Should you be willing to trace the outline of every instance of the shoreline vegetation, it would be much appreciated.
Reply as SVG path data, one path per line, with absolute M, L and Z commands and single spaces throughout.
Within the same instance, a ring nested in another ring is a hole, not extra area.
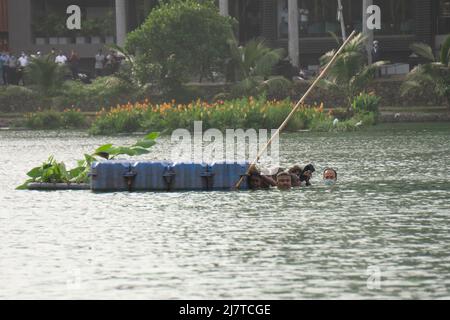
M 22 120 L 16 121 L 13 126 L 36 130 L 83 129 L 94 135 L 111 135 L 125 133 L 157 131 L 163 134 L 179 128 L 193 130 L 194 121 L 203 121 L 203 129 L 216 128 L 223 131 L 228 128 L 257 129 L 278 128 L 295 105 L 290 99 L 278 100 L 268 100 L 262 96 L 255 98 L 251 97 L 223 101 L 219 100 L 213 103 L 198 100 L 187 104 L 176 103 L 175 101 L 154 104 L 146 100 L 140 102 L 124 104 L 97 112 L 94 116 L 85 114 L 79 109 L 67 109 L 61 112 L 54 110 L 45 110 L 26 114 Z M 301 106 L 286 127 L 286 131 L 292 132 L 301 130 L 324 131 L 352 131 L 376 124 L 379 115 L 377 97 L 372 94 L 360 94 L 366 100 L 360 101 L 355 100 L 355 105 L 350 109 L 340 108 L 325 110 L 323 104 L 305 105 Z

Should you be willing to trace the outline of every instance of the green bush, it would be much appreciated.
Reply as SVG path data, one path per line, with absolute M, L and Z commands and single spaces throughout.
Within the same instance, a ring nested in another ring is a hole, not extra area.
M 142 128 L 142 123 L 144 120 L 144 110 L 137 108 L 131 108 L 131 104 L 128 104 L 123 106 L 111 109 L 110 113 L 101 112 L 92 125 L 90 129 L 90 133 L 95 135 L 104 134 L 124 133 L 128 133 L 138 131 Z
M 350 119 L 353 115 L 353 111 L 345 108 L 334 108 L 332 109 L 331 109 L 330 113 L 333 118 L 336 118 L 340 120 L 346 120 Z
M 25 126 L 31 129 L 58 129 L 62 127 L 63 121 L 60 113 L 56 111 L 52 110 L 40 111 L 42 112 L 31 113 L 26 115 Z
M 14 86 L 10 85 L 12 86 L 0 87 L 0 112 L 8 113 L 9 112 L 26 112 L 35 111 L 45 103 L 44 99 L 37 93 L 30 89 L 25 87 L 19 86 Z
M 368 94 L 364 92 L 361 92 L 360 94 L 353 99 L 352 106 L 353 111 L 356 113 L 372 112 L 377 114 L 379 111 L 379 103 L 381 99 L 381 98 L 372 93 Z
M 375 125 L 378 121 L 378 114 L 375 112 L 366 112 L 364 113 L 360 113 L 355 115 L 352 119 L 353 119 L 358 122 L 361 122 L 363 126 L 370 126 Z
M 78 81 L 69 81 L 64 84 L 63 89 L 60 96 L 54 98 L 54 107 L 61 110 L 68 107 L 79 108 L 84 111 L 91 110 L 97 110 L 102 107 L 107 107 L 125 103 L 131 100 L 140 99 L 140 90 L 129 83 L 126 82 L 113 76 L 109 76 L 107 77 L 100 77 L 96 79 L 90 84 L 84 84 Z
M 79 109 L 67 109 L 61 114 L 62 126 L 65 128 L 70 128 L 74 129 L 81 128 L 85 128 L 87 124 L 87 122 L 86 118 L 81 112 Z
M 32 58 L 29 65 L 25 70 L 25 75 L 28 84 L 29 84 L 44 96 L 51 96 L 58 95 L 63 85 L 64 80 L 69 73 L 69 69 L 67 65 L 61 66 L 54 62 L 54 58 L 50 55 L 46 55 L 38 58 Z
M 59 112 L 54 110 L 48 110 L 31 113 L 27 114 L 25 118 L 24 124 L 26 128 L 33 129 L 49 130 L 60 129 L 74 129 L 85 128 L 87 124 L 86 118 L 79 110 L 71 109 L 67 109 L 63 112 Z
M 127 38 L 126 49 L 136 54 L 136 69 L 141 71 L 136 73 L 141 83 L 155 82 L 166 94 L 180 89 L 182 84 L 189 80 L 192 76 L 211 77 L 213 72 L 219 72 L 224 70 L 225 60 L 230 56 L 227 41 L 232 33 L 232 18 L 220 15 L 213 1 L 175 0 L 166 3 L 161 3 L 159 7 L 151 11 L 147 19 L 141 27 L 129 34 Z

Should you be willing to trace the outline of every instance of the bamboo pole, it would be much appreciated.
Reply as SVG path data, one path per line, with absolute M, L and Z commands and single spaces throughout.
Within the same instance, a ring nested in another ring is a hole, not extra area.
M 264 147 L 258 154 L 255 160 L 251 164 L 248 169 L 246 175 L 248 175 L 253 169 L 263 153 L 265 152 L 274 139 L 285 127 L 291 118 L 297 110 L 304 102 L 307 97 L 317 84 L 324 76 L 328 71 L 331 66 L 345 47 L 355 35 L 357 31 L 353 31 L 332 58 L 303 96 L 298 102 L 283 122 Z M 239 188 L 245 176 L 242 176 L 236 184 L 235 187 L 237 189 Z

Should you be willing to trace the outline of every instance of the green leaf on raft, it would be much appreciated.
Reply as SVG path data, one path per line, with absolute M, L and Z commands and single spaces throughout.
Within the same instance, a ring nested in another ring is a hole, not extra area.
M 145 148 L 139 147 L 133 147 L 132 149 L 134 153 L 135 156 L 136 154 L 136 156 L 150 153 L 150 151 Z
M 153 140 L 140 140 L 142 141 L 138 141 L 134 146 L 145 148 L 149 148 L 156 144 L 157 143 Z
M 152 132 L 150 133 L 146 136 L 143 138 L 146 140 L 154 140 L 158 138 L 160 134 L 158 133 L 160 132 Z
M 107 144 L 103 145 L 99 147 L 95 150 L 95 153 L 107 152 L 112 148 L 113 144 Z
M 16 186 L 16 190 L 28 190 L 28 184 L 31 182 L 33 182 L 31 178 L 30 180 L 28 180 L 23 184 L 17 187 Z
M 40 177 L 42 174 L 42 167 L 36 167 L 34 168 L 27 173 L 28 176 L 35 179 L 36 178 Z
M 84 157 L 85 157 L 85 161 L 89 164 L 90 164 L 95 161 L 96 161 L 98 160 L 94 157 L 88 154 L 85 154 Z

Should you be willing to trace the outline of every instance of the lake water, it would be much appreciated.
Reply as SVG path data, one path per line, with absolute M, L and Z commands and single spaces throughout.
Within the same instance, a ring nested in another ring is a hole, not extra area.
M 282 165 L 313 162 L 317 168 L 312 187 L 283 192 L 277 191 L 142 193 L 92 193 L 88 191 L 61 191 L 53 192 L 17 191 L 13 188 L 23 182 L 29 169 L 40 164 L 51 154 L 68 164 L 103 143 L 127 144 L 135 141 L 135 137 L 92 137 L 75 132 L 0 131 L 0 298 L 81 299 L 101 298 L 124 299 L 259 299 L 365 298 L 450 298 L 450 123 L 440 124 L 403 124 L 379 126 L 362 133 L 307 133 L 283 134 L 280 142 Z M 338 169 L 339 186 L 332 190 L 322 186 L 320 175 L 323 168 L 330 165 Z M 147 159 L 161 159 L 168 157 L 167 138 L 162 138 Z

